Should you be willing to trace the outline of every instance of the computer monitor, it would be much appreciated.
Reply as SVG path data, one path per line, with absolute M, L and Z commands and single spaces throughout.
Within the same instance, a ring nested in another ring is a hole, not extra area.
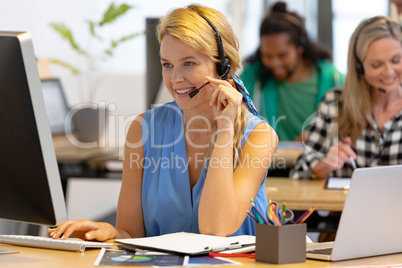
M 147 18 L 146 21 L 146 84 L 146 104 L 148 109 L 151 109 L 156 102 L 160 87 L 163 81 L 162 74 L 162 68 L 160 60 L 159 47 L 159 43 L 156 34 L 156 29 L 160 19 L 158 18 Z
M 67 219 L 66 207 L 48 119 L 45 107 L 43 95 L 35 57 L 31 35 L 26 32 L 8 32 L 0 31 L 0 145 L 0 218 L 5 219 L 43 225 L 55 225 Z

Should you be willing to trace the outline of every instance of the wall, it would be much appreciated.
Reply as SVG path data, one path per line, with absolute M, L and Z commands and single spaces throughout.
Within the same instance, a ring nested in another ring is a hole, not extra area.
M 86 19 L 95 20 L 101 20 L 100 16 L 112 1 L 108 0 L 14 0 L 0 0 L 0 31 L 27 31 L 31 33 L 37 58 L 43 59 L 52 58 L 58 58 L 79 66 L 84 66 L 70 48 L 49 26 L 49 22 L 65 22 L 73 31 L 74 37 L 81 46 L 91 50 L 96 50 L 101 48 L 93 43 L 88 42 Z M 112 60 L 107 61 L 102 71 L 94 74 L 102 78 L 96 86 L 96 94 L 91 101 L 96 102 L 103 101 L 116 107 L 112 114 L 119 117 L 130 118 L 145 111 L 145 36 L 140 36 L 118 48 Z M 258 28 L 261 10 L 260 5 L 261 0 L 202 0 L 203 5 L 216 8 L 227 16 L 239 38 L 249 40 L 240 47 L 243 55 L 251 53 L 254 49 L 258 42 Z M 129 13 L 106 30 L 106 38 L 119 37 L 128 33 L 145 31 L 145 17 L 160 17 L 166 14 L 171 8 L 185 6 L 194 1 L 178 0 L 173 1 L 151 0 L 145 1 L 135 0 L 124 1 L 136 7 Z M 64 69 L 50 64 L 50 71 L 53 76 L 61 79 L 70 106 L 86 101 L 85 92 L 86 84 L 81 77 L 74 76 Z M 17 233 L 26 233 L 27 224 L 13 224 L 9 221 L 0 219 L 0 233 L 12 234 Z M 123 1 L 116 0 L 117 4 Z M 246 26 L 251 30 L 246 30 Z
M 87 26 L 84 21 L 88 19 L 97 21 L 112 0 L 59 0 L 55 1 L 43 0 L 15 0 L 11 1 L 1 0 L 0 17 L 1 30 L 24 31 L 29 31 L 32 35 L 35 51 L 38 58 L 58 58 L 79 66 L 84 66 L 86 62 L 80 62 L 77 56 L 63 40 L 49 26 L 49 22 L 63 22 L 71 28 L 77 43 L 84 48 L 96 51 L 102 48 L 94 42 L 89 42 Z M 90 101 L 95 102 L 104 101 L 115 104 L 116 109 L 112 114 L 128 117 L 145 111 L 145 37 L 141 36 L 120 46 L 112 60 L 108 60 L 100 72 L 95 73 L 95 77 L 90 78 L 94 81 L 88 83 L 83 77 L 72 76 L 66 69 L 51 64 L 50 69 L 53 76 L 60 77 L 64 86 L 69 104 L 73 105 L 88 100 L 86 93 L 89 84 L 95 84 L 96 94 Z M 145 17 L 160 17 L 165 15 L 171 8 L 188 5 L 193 1 L 164 1 L 152 0 L 148 1 L 129 0 L 125 1 L 114 1 L 118 3 L 124 2 L 136 6 L 127 15 L 109 27 L 105 28 L 106 39 L 115 37 L 116 38 L 128 33 L 145 31 Z M 202 1 L 203 5 L 216 8 L 226 15 L 237 30 L 239 37 L 252 34 L 256 40 L 258 35 L 256 30 L 243 32 L 242 22 L 247 15 L 255 20 L 248 21 L 247 25 L 253 29 L 257 28 L 259 16 L 256 16 L 260 0 L 210 1 Z M 258 41 L 241 46 L 244 53 L 250 53 Z M 250 7 L 245 9 L 246 2 Z M 95 81 L 99 77 L 100 81 Z

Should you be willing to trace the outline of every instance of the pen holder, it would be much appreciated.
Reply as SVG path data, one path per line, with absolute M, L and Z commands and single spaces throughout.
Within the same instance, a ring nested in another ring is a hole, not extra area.
M 256 240 L 255 259 L 258 261 L 280 264 L 303 262 L 306 262 L 306 223 L 301 224 L 290 224 L 281 226 L 277 226 L 262 224 L 256 224 Z

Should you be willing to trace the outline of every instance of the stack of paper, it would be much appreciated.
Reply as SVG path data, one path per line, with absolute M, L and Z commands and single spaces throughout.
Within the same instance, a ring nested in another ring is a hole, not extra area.
M 227 237 L 222 237 L 182 232 L 175 233 L 152 237 L 128 239 L 117 239 L 116 242 L 150 249 L 177 253 L 189 255 L 194 255 L 205 254 L 211 252 L 216 252 L 231 249 L 236 249 L 255 244 L 255 236 L 246 235 Z

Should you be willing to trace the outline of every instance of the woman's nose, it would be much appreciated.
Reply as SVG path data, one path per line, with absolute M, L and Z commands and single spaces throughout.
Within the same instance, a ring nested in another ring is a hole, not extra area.
M 394 73 L 394 69 L 392 64 L 390 63 L 386 63 L 384 66 L 383 70 L 383 74 L 388 75 L 392 74 Z
M 173 70 L 171 78 L 171 82 L 174 83 L 178 83 L 183 81 L 184 79 L 182 72 L 178 69 L 177 68 Z

